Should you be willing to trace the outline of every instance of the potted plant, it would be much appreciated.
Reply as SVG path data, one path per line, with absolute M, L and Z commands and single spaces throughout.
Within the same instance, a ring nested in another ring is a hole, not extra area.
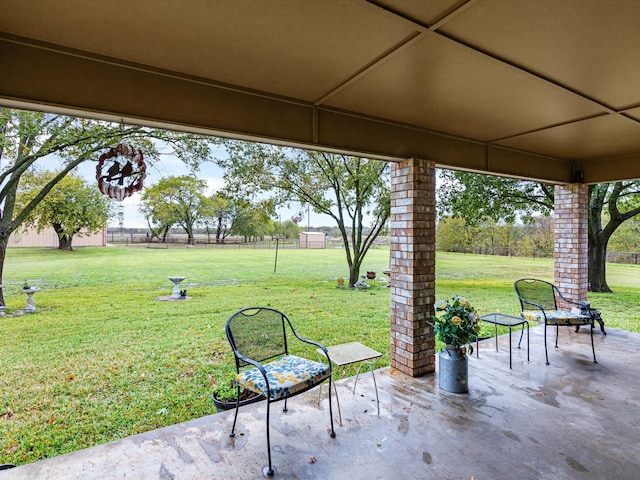
M 218 411 L 234 409 L 236 405 L 238 390 L 237 386 L 233 380 L 235 378 L 235 374 L 229 374 L 220 382 L 216 384 L 212 393 L 212 399 Z M 241 406 L 263 400 L 264 396 L 251 391 L 240 388 L 240 401 L 239 406 Z
M 436 315 L 432 318 L 436 337 L 446 345 L 439 353 L 439 384 L 442 389 L 455 393 L 468 393 L 468 362 L 465 345 L 469 344 L 469 353 L 473 352 L 472 340 L 474 340 L 480 329 L 478 322 L 478 316 L 475 310 L 468 300 L 461 296 L 456 296 L 452 300 L 440 301 L 435 303 Z

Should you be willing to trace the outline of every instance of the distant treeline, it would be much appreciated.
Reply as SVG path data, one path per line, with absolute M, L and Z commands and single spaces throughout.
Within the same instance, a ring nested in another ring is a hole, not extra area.
M 436 233 L 436 250 L 441 251 L 490 255 L 535 257 L 552 257 L 554 249 L 554 229 L 552 217 L 541 217 L 536 218 L 534 223 L 525 225 L 487 223 L 476 226 L 468 226 L 463 219 L 455 218 L 445 218 L 438 222 Z M 640 234 L 637 222 L 629 222 L 613 234 L 607 253 L 607 261 L 614 263 L 640 264 Z

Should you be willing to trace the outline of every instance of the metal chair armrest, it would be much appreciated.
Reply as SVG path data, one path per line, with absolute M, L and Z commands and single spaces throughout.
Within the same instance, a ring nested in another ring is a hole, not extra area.
M 525 304 L 533 306 L 539 309 L 545 316 L 546 317 L 545 309 L 539 304 L 532 302 L 521 297 L 519 297 L 523 305 L 524 304 Z M 522 309 L 523 311 L 525 310 L 523 309 Z
M 313 345 L 321 349 L 326 357 L 330 367 L 331 363 L 328 351 L 326 347 L 322 344 L 316 341 L 308 339 L 299 335 L 295 329 L 289 324 L 291 330 L 296 338 L 300 341 L 308 344 Z
M 558 288 L 554 285 L 553 288 L 555 293 L 565 302 L 569 304 L 577 305 L 578 306 L 582 306 L 581 303 L 573 300 L 569 299 L 562 294 Z

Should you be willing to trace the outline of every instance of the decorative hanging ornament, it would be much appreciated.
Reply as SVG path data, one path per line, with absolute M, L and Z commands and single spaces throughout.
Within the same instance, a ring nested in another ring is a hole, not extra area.
M 125 198 L 130 196 L 135 192 L 143 189 L 143 182 L 146 175 L 146 166 L 143 160 L 143 154 L 141 150 L 137 150 L 130 146 L 119 144 L 117 147 L 111 148 L 105 153 L 100 156 L 98 164 L 96 168 L 96 177 L 100 191 L 111 198 L 121 201 Z

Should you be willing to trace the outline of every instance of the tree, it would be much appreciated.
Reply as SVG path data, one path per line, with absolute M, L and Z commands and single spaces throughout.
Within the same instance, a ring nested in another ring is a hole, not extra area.
M 296 238 L 297 240 L 299 232 L 302 230 L 293 220 L 287 220 L 277 225 L 276 231 L 276 235 L 287 239 Z
M 439 216 L 453 215 L 465 219 L 468 225 L 476 225 L 487 219 L 512 223 L 519 218 L 526 223 L 530 222 L 536 214 L 549 215 L 553 210 L 554 190 L 553 186 L 501 177 L 449 170 L 439 170 L 439 185 L 437 191 L 437 204 Z
M 234 141 L 225 141 L 229 158 L 219 160 L 219 165 L 225 169 L 225 178 L 231 188 L 243 186 L 248 195 L 272 195 L 276 205 L 295 201 L 301 206 L 310 205 L 314 212 L 327 215 L 333 218 L 339 229 L 345 245 L 346 258 L 349 268 L 349 282 L 351 286 L 358 281 L 360 268 L 367 252 L 376 238 L 386 226 L 390 213 L 390 168 L 389 163 L 344 155 L 295 149 L 262 144 Z M 370 222 L 370 230 L 364 233 L 365 222 Z
M 521 242 L 523 233 L 522 229 L 517 227 L 514 223 L 497 222 L 490 220 L 483 224 L 481 231 L 481 240 L 484 248 L 484 252 L 488 252 L 495 255 L 512 255 L 518 253 L 518 246 Z
M 632 252 L 640 252 L 640 218 L 634 217 L 635 218 L 627 222 L 618 229 L 611 239 L 608 246 L 608 250 L 627 253 Z
M 82 162 L 98 160 L 99 155 L 107 149 L 121 143 L 127 143 L 143 152 L 147 163 L 152 164 L 162 156 L 158 144 L 168 153 L 176 156 L 192 169 L 196 169 L 200 163 L 208 158 L 210 139 L 206 137 L 122 124 L 5 108 L 0 108 L 0 285 L 3 284 L 3 270 L 10 234 L 21 225 L 58 182 Z M 47 183 L 42 185 L 40 189 L 28 203 L 23 206 L 16 205 L 16 196 L 23 175 L 37 166 L 39 160 L 50 163 L 52 157 L 57 157 L 63 165 Z M 0 304 L 4 305 L 3 293 L 0 288 Z
M 215 244 L 221 244 L 225 243 L 225 239 L 229 236 L 234 229 L 236 223 L 242 212 L 239 204 L 232 198 L 223 192 L 219 191 L 214 193 L 209 199 L 208 208 L 203 220 L 208 236 L 211 229 L 215 231 Z
M 444 217 L 439 220 L 436 230 L 436 242 L 439 250 L 451 252 L 466 252 L 472 247 L 473 239 L 473 234 L 463 218 Z
M 589 240 L 588 263 L 590 290 L 598 292 L 611 292 L 606 280 L 606 256 L 608 242 L 615 231 L 625 222 L 640 214 L 640 181 L 629 181 L 605 184 L 589 185 L 589 227 L 588 232 Z
M 188 238 L 188 243 L 194 243 L 194 229 L 205 216 L 208 209 L 206 192 L 207 184 L 205 180 L 197 179 L 188 175 L 181 176 L 172 176 L 162 179 L 155 184 L 147 188 L 142 194 L 140 212 L 147 215 L 151 212 L 154 219 L 160 219 L 166 230 L 176 223 L 185 230 Z
M 554 190 L 552 186 L 539 183 L 464 172 L 456 172 L 443 170 L 440 177 L 441 183 L 438 189 L 439 214 L 451 214 L 465 218 L 468 223 L 475 224 L 483 219 L 514 219 L 518 216 L 526 222 L 530 222 L 535 213 L 549 214 L 553 209 Z M 596 292 L 611 292 L 606 280 L 606 253 L 609 240 L 615 231 L 625 222 L 640 214 L 640 181 L 625 181 L 605 184 L 590 185 L 588 192 L 588 270 L 589 290 Z
M 445 217 L 439 220 L 436 232 L 437 245 L 440 250 L 447 251 L 456 251 L 502 255 L 510 255 L 519 253 L 518 245 L 523 236 L 523 229 L 518 227 L 511 223 L 497 222 L 488 220 L 479 225 L 467 225 L 464 218 Z
M 33 226 L 40 232 L 48 227 L 53 227 L 58 237 L 60 250 L 72 251 L 72 241 L 75 236 L 80 236 L 97 232 L 105 228 L 106 224 L 112 213 L 113 201 L 101 193 L 95 185 L 91 185 L 79 176 L 72 173 L 61 179 L 25 220 L 24 225 Z M 22 205 L 27 204 L 39 190 L 41 185 L 45 184 L 56 175 L 50 170 L 23 177 L 25 188 L 20 189 L 16 203 Z
M 139 212 L 144 215 L 151 234 L 151 238 L 157 238 L 162 242 L 166 242 L 167 235 L 172 226 L 176 223 L 172 212 L 168 205 L 161 203 L 154 203 L 150 201 L 139 205 Z
M 271 202 L 258 202 L 253 204 L 248 201 L 236 200 L 237 215 L 234 222 L 232 233 L 244 237 L 245 242 L 262 237 L 273 230 L 273 222 L 270 215 L 273 213 Z
M 538 256 L 549 257 L 553 256 L 554 246 L 554 222 L 552 217 L 541 215 L 535 216 L 532 223 L 529 223 L 524 226 L 525 234 L 522 240 L 523 248 L 534 256 Z

